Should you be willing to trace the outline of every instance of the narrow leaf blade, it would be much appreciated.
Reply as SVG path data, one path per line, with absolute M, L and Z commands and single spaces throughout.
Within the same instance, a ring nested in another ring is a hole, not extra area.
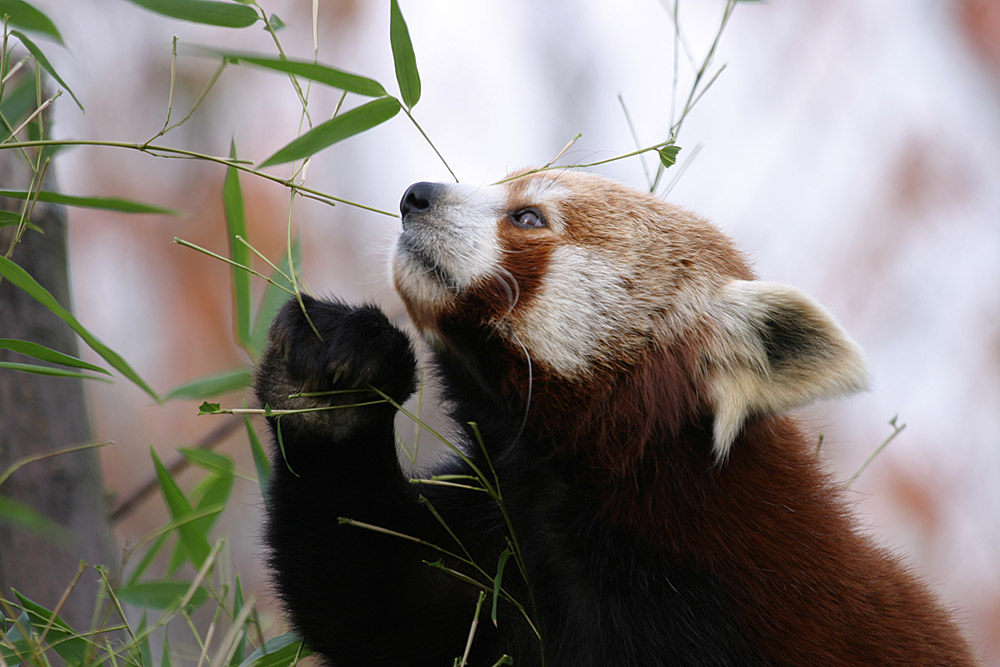
M 241 368 L 207 376 L 185 383 L 173 389 L 163 397 L 163 401 L 180 399 L 195 400 L 201 400 L 244 389 L 248 386 L 252 378 L 251 374 L 246 368 Z
M 72 532 L 38 512 L 26 504 L 0 496 L 0 523 L 6 523 L 13 524 L 28 530 L 57 544 L 68 545 L 74 545 L 75 537 Z
M 167 17 L 191 22 L 230 28 L 244 28 L 254 24 L 259 17 L 252 7 L 234 3 L 209 0 L 128 0 L 136 5 Z
M 15 362 L 0 362 L 0 369 L 3 369 L 55 377 L 82 379 L 90 379 L 99 380 L 105 382 L 112 382 L 109 378 L 91 375 L 87 373 L 78 372 L 55 367 Z
M 381 84 L 372 79 L 337 69 L 323 64 L 306 61 L 278 58 L 249 53 L 210 51 L 236 64 L 242 63 L 256 67 L 294 75 L 344 91 L 368 97 L 380 97 L 387 96 L 387 92 Z
M 38 201 L 84 208 L 90 208 L 117 212 L 141 214 L 158 214 L 175 216 L 181 216 L 180 212 L 175 210 L 142 202 L 120 198 L 106 197 L 89 197 L 70 195 L 48 191 L 22 191 L 0 190 L 0 196 L 18 199 L 33 199 L 37 196 Z
M 190 583 L 161 580 L 157 581 L 147 581 L 124 587 L 116 591 L 117 597 L 122 601 L 135 606 L 158 610 L 167 609 L 177 604 L 190 587 Z M 190 605 L 197 608 L 208 599 L 208 591 L 200 585 L 195 591 L 191 599 Z
M 0 0 L 0 17 L 8 14 L 10 24 L 26 30 L 44 35 L 63 45 L 63 40 L 54 23 L 42 12 L 23 0 Z
M 254 462 L 258 478 L 259 485 L 263 494 L 267 494 L 270 484 L 271 474 L 272 476 L 270 462 L 264 450 L 248 415 L 244 415 L 245 423 L 248 433 Z
M 258 359 L 266 346 L 268 329 L 273 319 L 287 299 L 287 293 L 275 285 L 268 283 L 258 309 L 252 332 L 252 339 L 250 351 L 253 358 Z M 301 252 L 299 239 L 295 238 L 289 252 L 285 252 L 276 270 L 272 273 L 271 280 L 292 290 L 294 286 L 284 277 L 299 273 Z
M 293 660 L 311 655 L 311 651 L 303 645 L 300 637 L 294 633 L 290 632 L 275 637 L 265 642 L 265 644 L 252 653 L 239 667 L 286 667 L 292 664 Z
M 341 114 L 315 127 L 285 146 L 261 164 L 260 168 L 281 164 L 310 156 L 340 141 L 370 129 L 394 117 L 400 110 L 399 102 L 392 97 L 383 97 Z
M 243 195 L 239 179 L 239 171 L 230 165 L 227 169 L 222 190 L 223 207 L 227 227 L 230 257 L 235 263 L 244 266 L 250 266 L 251 261 L 249 248 L 240 239 L 248 239 Z M 233 288 L 233 312 L 235 333 L 238 344 L 245 349 L 250 344 L 251 334 L 251 312 L 250 273 L 236 266 L 231 266 L 231 276 Z M 231 144 L 230 158 L 237 160 L 237 150 L 235 140 Z
M 12 339 L 0 339 L 0 349 L 5 349 L 32 357 L 36 359 L 70 367 L 94 371 L 110 375 L 110 372 L 103 368 L 89 363 L 82 360 L 41 345 L 28 341 Z
M 192 514 L 192 509 L 186 498 L 168 471 L 162 464 L 154 449 L 151 451 L 158 483 L 171 516 L 175 519 L 180 519 Z M 177 527 L 180 540 L 180 545 L 186 556 L 196 568 L 201 566 L 210 553 L 211 549 L 205 534 L 195 522 L 186 522 Z
M 227 475 L 231 476 L 234 473 L 235 467 L 233 460 L 224 455 L 202 449 L 179 449 L 178 451 L 190 464 L 203 469 L 223 476 Z
M 72 628 L 61 618 L 50 610 L 34 602 L 15 590 L 14 592 L 24 610 L 28 613 L 31 624 L 40 635 L 46 628 L 45 640 L 68 665 L 83 665 L 89 650 L 89 642 Z
M 398 0 L 391 0 L 390 25 L 390 39 L 397 81 L 405 105 L 410 109 L 419 101 L 421 93 L 421 85 L 412 44 L 407 26 L 398 4 Z
M 19 39 L 24 46 L 47 73 L 60 85 L 68 92 L 81 111 L 84 111 L 84 107 L 65 81 L 61 78 L 52 66 L 42 51 L 25 35 L 21 31 L 14 30 L 9 33 Z
M 150 395 L 155 401 L 160 402 L 158 395 L 125 361 L 122 357 L 109 348 L 80 324 L 72 314 L 60 305 L 52 295 L 19 266 L 7 258 L 0 257 L 0 275 L 27 293 L 61 319 L 83 339 L 87 344 L 113 367 Z

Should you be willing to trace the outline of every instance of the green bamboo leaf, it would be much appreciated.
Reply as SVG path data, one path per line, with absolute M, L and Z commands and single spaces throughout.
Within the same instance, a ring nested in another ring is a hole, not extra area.
M 169 609 L 178 603 L 190 587 L 190 583 L 164 580 L 142 582 L 116 590 L 117 597 L 122 601 L 135 606 L 159 610 Z M 196 608 L 209 599 L 208 591 L 202 586 L 197 586 L 190 602 L 190 606 Z
M 241 63 L 293 75 L 317 82 L 340 90 L 368 97 L 380 97 L 387 96 L 387 92 L 382 85 L 375 80 L 314 62 L 271 57 L 250 53 L 214 51 L 207 51 L 236 64 Z
M 0 496 L 0 523 L 6 523 L 15 525 L 30 531 L 54 543 L 64 545 L 73 545 L 76 539 L 74 534 L 59 524 L 39 513 L 31 507 L 23 503 Z
M 110 383 L 113 381 L 108 378 L 88 374 L 54 367 L 14 362 L 0 362 L 0 369 L 2 369 L 48 376 L 81 379 L 92 379 Z
M 398 4 L 398 0 L 391 0 L 390 25 L 390 39 L 397 81 L 405 105 L 410 109 L 419 101 L 421 93 L 421 85 L 409 32 Z
M 214 473 L 222 475 L 232 475 L 235 469 L 235 465 L 232 459 L 224 455 L 202 449 L 189 449 L 186 448 L 177 450 L 189 463 L 195 466 Z
M 142 389 L 159 403 L 160 399 L 156 393 L 127 363 L 123 358 L 104 344 L 79 323 L 73 315 L 61 306 L 52 295 L 19 266 L 7 258 L 0 257 L 0 275 L 14 285 L 27 293 L 61 319 L 83 339 L 87 344 L 113 367 Z
M 3 640 L 0 644 L 0 657 L 7 664 L 27 663 L 32 654 L 32 645 L 25 636 L 26 631 L 30 636 L 31 624 L 27 612 L 22 612 L 15 622 L 12 618 L 9 624 L 9 628 L 5 629 Z
M 48 626 L 48 630 L 45 634 L 45 640 L 68 665 L 83 665 L 89 650 L 89 642 L 70 626 L 61 618 L 50 610 L 32 601 L 16 590 L 13 591 L 28 616 L 31 624 L 40 635 Z
M 7 227 L 12 227 L 20 225 L 21 221 L 21 216 L 18 214 L 5 211 L 0 211 L 0 228 Z M 31 230 L 44 235 L 44 232 L 40 227 L 30 222 L 25 222 L 25 227 L 30 230 Z
M 0 190 L 0 196 L 18 199 L 33 199 L 37 196 L 38 201 L 85 208 L 89 208 L 119 212 L 142 214 L 146 213 L 176 216 L 182 215 L 179 211 L 142 202 L 120 198 L 100 197 L 87 197 L 71 195 L 48 191 L 22 191 Z
M 157 537 L 146 551 L 137 567 L 130 575 L 127 584 L 128 586 L 135 585 L 162 550 L 171 534 L 172 531 L 165 531 Z
M 5 15 L 9 16 L 9 24 L 26 30 L 44 35 L 64 46 L 63 40 L 54 23 L 43 13 L 28 3 L 22 0 L 0 0 L 0 19 Z
M 220 403 L 213 403 L 206 401 L 201 404 L 198 415 L 205 415 L 224 414 Z
M 217 469 L 221 469 L 219 473 L 210 475 L 204 479 L 190 492 L 189 497 L 192 501 L 197 498 L 197 502 L 192 510 L 193 514 L 202 514 L 213 508 L 224 508 L 228 500 L 233 486 L 235 466 L 232 461 L 223 456 L 202 450 L 181 450 L 181 454 L 191 463 L 193 455 L 195 460 L 205 462 L 206 458 L 197 456 L 200 454 L 225 460 L 228 465 L 228 469 L 216 461 Z M 186 557 L 182 545 L 178 544 L 172 556 L 167 569 L 167 574 L 173 574 L 184 564 Z M 209 535 L 221 511 L 208 514 L 196 520 L 197 527 L 205 536 Z
M 151 449 L 158 483 L 171 516 L 175 519 L 181 519 L 191 514 L 192 509 L 186 498 L 168 471 L 161 463 L 155 451 Z M 211 549 L 205 533 L 201 529 L 197 522 L 187 522 L 177 526 L 181 547 L 185 555 L 196 568 L 200 567 L 210 553 Z
M 5 140 L 10 136 L 9 132 L 37 108 L 37 83 L 34 77 L 26 76 L 13 81 L 9 81 L 5 84 L 3 97 L 0 101 L 0 113 L 11 127 L 5 127 L 6 133 L 0 136 Z
M 238 239 L 248 239 L 245 216 L 244 202 L 237 169 L 231 166 L 227 168 L 222 190 L 222 198 L 228 234 L 230 257 L 235 263 L 244 266 L 250 266 L 251 261 L 249 248 Z M 245 348 L 249 345 L 251 337 L 251 312 L 250 275 L 247 271 L 231 265 L 231 271 L 233 290 L 233 314 L 236 340 L 241 347 Z M 234 161 L 238 158 L 236 144 L 234 138 L 231 144 L 230 156 Z
M 172 663 L 170 651 L 170 643 L 168 640 L 165 631 L 164 637 L 160 667 L 172 667 Z
M 110 372 L 103 368 L 32 342 L 12 339 L 0 339 L 0 349 L 6 349 L 41 360 L 66 366 L 94 371 L 110 375 Z
M 254 24 L 259 18 L 253 8 L 242 4 L 209 0 L 128 0 L 134 4 L 167 17 L 198 23 L 231 28 L 243 28 Z
M 13 30 L 9 33 L 18 39 L 41 66 L 54 79 L 66 90 L 75 102 L 82 112 L 84 107 L 65 81 L 61 78 L 52 66 L 44 54 L 28 37 L 18 30 Z
M 297 658 L 303 658 L 313 653 L 302 643 L 301 638 L 293 632 L 289 632 L 270 639 L 262 646 L 252 653 L 246 660 L 241 663 L 240 667 L 287 667 Z
M 246 647 L 247 633 L 245 629 L 243 629 L 232 657 L 229 663 L 229 667 L 237 667 L 244 660 Z M 243 591 L 240 577 L 237 575 L 235 580 L 234 593 L 234 600 L 232 616 L 234 619 L 239 617 L 245 603 Z
M 249 385 L 252 379 L 251 373 L 246 368 L 241 368 L 207 376 L 185 383 L 174 388 L 163 397 L 163 401 L 182 399 L 193 400 L 201 400 L 244 389 Z
M 337 116 L 315 127 L 285 146 L 261 164 L 260 168 L 289 162 L 310 156 L 335 143 L 370 129 L 394 117 L 400 110 L 399 101 L 390 97 L 384 97 L 372 101 Z
M 664 168 L 668 168 L 676 163 L 678 153 L 681 149 L 681 147 L 674 145 L 669 145 L 657 150 L 661 163 Z
M 138 648 L 139 666 L 141 667 L 154 665 L 149 643 L 149 632 L 147 632 L 146 611 L 144 610 L 138 627 L 136 631 L 136 637 L 138 640 Z
M 497 610 L 499 595 L 502 583 L 503 573 L 507 562 L 512 553 L 509 547 L 501 553 L 498 561 L 497 572 L 494 579 L 493 594 L 491 617 L 492 622 L 497 625 Z
M 288 298 L 287 293 L 272 283 L 268 283 L 261 301 L 253 327 L 251 344 L 249 350 L 253 359 L 258 359 L 266 346 L 268 330 L 272 321 Z M 293 290 L 294 286 L 285 278 L 293 271 L 298 275 L 300 264 L 300 243 L 298 237 L 292 241 L 291 253 L 291 267 L 289 263 L 289 253 L 286 252 L 271 277 L 272 281 Z
M 248 415 L 244 415 L 244 419 L 248 434 L 259 485 L 264 496 L 268 492 L 271 476 L 271 469 L 270 462 L 260 441 Z

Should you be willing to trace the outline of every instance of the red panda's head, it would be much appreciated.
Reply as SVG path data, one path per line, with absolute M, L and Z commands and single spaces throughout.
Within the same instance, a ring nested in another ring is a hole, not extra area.
M 616 384 L 662 354 L 685 350 L 683 389 L 694 397 L 689 403 L 712 413 L 714 454 L 723 460 L 747 417 L 777 412 L 821 398 L 853 392 L 865 386 L 866 374 L 859 350 L 823 308 L 796 289 L 755 279 L 747 263 L 726 236 L 705 220 L 659 199 L 586 172 L 550 171 L 517 177 L 494 186 L 418 183 L 408 189 L 401 202 L 403 229 L 392 264 L 394 282 L 422 336 L 439 351 L 457 343 L 448 334 L 453 325 L 483 332 L 483 340 L 499 341 L 501 352 L 520 362 L 529 359 L 533 374 L 551 386 L 562 383 L 614 392 Z

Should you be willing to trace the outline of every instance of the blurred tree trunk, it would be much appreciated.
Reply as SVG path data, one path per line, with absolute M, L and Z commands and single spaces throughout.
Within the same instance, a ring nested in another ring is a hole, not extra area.
M 54 541 L 8 522 L 0 521 L 0 595 L 9 599 L 11 587 L 49 609 L 54 607 L 75 577 L 81 560 L 93 565 L 115 562 L 97 450 L 91 449 L 32 462 L 18 469 L 0 488 L 0 496 L 23 503 L 67 529 L 69 540 Z M 92 441 L 84 397 L 83 380 L 45 376 L 0 369 L 0 472 L 22 457 L 39 455 Z M 44 233 L 28 230 L 9 258 L 28 272 L 64 306 L 70 308 L 67 263 L 65 210 L 61 206 L 37 203 L 32 220 Z M 0 285 L 0 337 L 34 342 L 77 357 L 79 344 L 69 327 L 23 291 L 4 281 Z M 87 570 L 60 613 L 62 618 L 79 630 L 89 629 L 99 583 L 95 570 Z M 19 150 L 0 150 L 0 189 L 27 190 L 31 171 Z M 15 228 L 0 226 L 0 255 L 8 251 Z M 0 209 L 19 212 L 24 202 L 0 198 Z M 37 362 L 0 349 L 0 361 Z M 46 178 L 45 189 L 52 189 L 52 179 Z

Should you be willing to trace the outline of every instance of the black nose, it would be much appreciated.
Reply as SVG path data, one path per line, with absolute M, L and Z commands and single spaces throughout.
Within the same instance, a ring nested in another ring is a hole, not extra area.
M 440 184 L 425 182 L 419 182 L 410 186 L 405 192 L 400 202 L 400 212 L 404 217 L 408 214 L 424 211 L 432 207 L 441 190 Z

